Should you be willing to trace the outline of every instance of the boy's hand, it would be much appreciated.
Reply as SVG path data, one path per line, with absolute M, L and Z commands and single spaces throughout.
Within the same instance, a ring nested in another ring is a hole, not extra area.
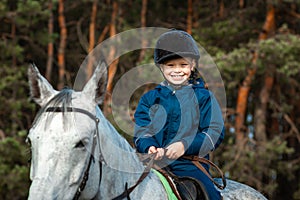
M 148 151 L 148 155 L 149 154 L 157 153 L 155 158 L 153 159 L 157 160 L 161 160 L 163 157 L 165 153 L 165 150 L 162 148 L 156 148 L 155 146 L 151 146 Z
M 185 151 L 184 148 L 184 146 L 182 142 L 176 142 L 174 143 L 173 143 L 168 146 L 167 145 L 166 151 L 167 149 L 165 156 L 169 158 L 170 159 L 175 159 L 173 160 L 177 159 L 183 155 Z

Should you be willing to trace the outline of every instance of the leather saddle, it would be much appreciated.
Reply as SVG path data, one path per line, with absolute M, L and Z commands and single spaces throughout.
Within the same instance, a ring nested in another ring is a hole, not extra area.
M 185 176 L 183 177 L 177 176 L 172 173 L 167 169 L 166 168 L 162 169 L 158 167 L 153 167 L 158 171 L 165 177 L 177 198 L 179 200 L 209 200 L 207 191 L 206 190 L 203 184 L 198 180 L 192 177 Z
M 204 183 L 202 183 L 196 179 L 191 177 L 176 177 L 174 180 L 176 187 L 180 196 L 182 200 L 209 200 L 207 192 L 203 184 Z
M 177 176 L 172 173 L 166 168 L 163 169 L 157 165 L 153 163 L 155 154 L 152 157 L 150 164 L 147 165 L 148 172 L 152 167 L 158 171 L 165 177 L 177 198 L 179 200 L 209 200 L 208 194 L 205 188 L 203 183 L 196 179 L 192 177 L 181 177 Z M 226 186 L 226 180 L 224 175 L 222 171 L 212 162 L 206 159 L 195 156 L 183 156 L 183 158 L 190 160 L 201 170 L 205 173 L 214 184 L 220 189 L 224 189 Z M 215 181 L 199 162 L 203 163 L 208 164 L 214 168 L 218 171 L 222 178 L 223 185 L 221 185 Z M 142 158 L 144 156 L 140 156 L 141 160 L 143 161 L 152 156 L 146 155 L 146 159 Z M 134 187 L 143 180 L 142 178 Z

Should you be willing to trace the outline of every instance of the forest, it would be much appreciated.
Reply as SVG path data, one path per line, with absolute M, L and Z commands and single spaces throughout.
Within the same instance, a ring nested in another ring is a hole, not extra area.
M 141 28 L 153 27 L 184 30 L 191 34 L 210 56 L 220 72 L 226 95 L 226 102 L 223 108 L 226 128 L 226 137 L 221 145 L 211 156 L 211 160 L 219 166 L 228 178 L 244 183 L 256 189 L 271 200 L 292 199 L 300 199 L 300 135 L 300 0 L 294 0 L 179 0 L 175 1 L 167 0 L 68 0 L 1 0 L 0 5 L 0 135 L 0 199 L 27 199 L 30 182 L 29 176 L 30 166 L 30 146 L 24 142 L 35 116 L 40 108 L 30 98 L 27 74 L 29 63 L 34 62 L 40 71 L 57 90 L 73 86 L 79 68 L 87 56 L 96 46 L 120 33 Z M 111 97 L 117 82 L 135 66 L 153 63 L 153 48 L 142 48 L 128 52 L 118 57 L 113 44 L 106 52 L 111 61 L 109 64 L 107 93 L 103 107 L 103 112 L 125 138 L 131 143 L 131 134 L 119 128 L 112 112 Z M 130 111 L 128 115 L 133 113 L 136 104 L 141 95 L 153 86 L 153 84 L 144 84 L 130 96 Z M 143 38 L 140 42 L 141 47 L 150 46 Z M 93 69 L 87 67 L 87 76 Z

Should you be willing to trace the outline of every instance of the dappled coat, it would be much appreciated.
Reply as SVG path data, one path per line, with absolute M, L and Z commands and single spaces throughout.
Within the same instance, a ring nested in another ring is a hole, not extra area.
M 166 147 L 170 144 L 179 141 L 183 142 L 185 149 L 185 155 L 197 155 L 208 158 L 208 153 L 218 147 L 224 138 L 224 124 L 221 111 L 218 103 L 213 94 L 205 88 L 202 79 L 198 79 L 196 84 L 191 84 L 184 86 L 176 90 L 165 82 L 163 82 L 154 89 L 142 96 L 139 103 L 134 116 L 136 124 L 134 135 L 134 143 L 138 152 L 147 153 L 150 146 L 153 146 L 162 148 Z M 185 170 L 196 167 L 189 161 L 179 158 L 177 161 L 167 160 L 170 168 L 177 169 L 184 167 Z

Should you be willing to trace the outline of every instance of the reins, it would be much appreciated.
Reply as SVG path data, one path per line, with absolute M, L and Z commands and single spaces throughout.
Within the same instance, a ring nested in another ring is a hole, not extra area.
M 156 155 L 156 153 L 154 154 L 147 154 L 143 156 L 143 160 L 145 160 L 150 159 L 150 160 L 147 165 L 143 172 L 135 184 L 129 188 L 127 188 L 128 186 L 127 181 L 125 185 L 125 189 L 123 193 L 116 197 L 111 200 L 123 200 L 121 199 L 128 198 L 126 199 L 130 200 L 130 196 L 129 196 L 132 191 L 147 177 L 150 172 L 150 171 L 154 164 L 154 159 Z
M 190 155 L 188 156 L 182 156 L 182 158 L 192 161 L 194 165 L 198 167 L 203 173 L 207 175 L 210 180 L 220 189 L 223 190 L 226 186 L 226 180 L 224 175 L 222 171 L 219 167 L 209 160 L 201 157 Z M 222 179 L 223 185 L 221 185 L 215 181 L 207 171 L 200 163 L 204 163 L 209 165 L 216 169 L 220 175 Z
M 99 136 L 99 134 L 98 125 L 100 121 L 101 120 L 88 111 L 83 109 L 71 107 L 65 107 L 67 108 L 59 107 L 49 107 L 44 111 L 47 112 L 76 112 L 84 114 L 90 117 L 95 122 L 96 126 L 96 130 L 93 136 L 93 142 L 91 152 L 91 156 L 90 156 L 87 168 L 84 173 L 84 175 L 80 184 L 73 198 L 73 200 L 78 200 L 81 194 L 85 187 L 89 177 L 89 172 L 92 161 L 95 162 L 94 153 L 95 153 L 96 141 L 97 143 L 96 138 L 100 137 Z M 102 162 L 103 158 L 99 147 L 100 155 L 100 159 L 99 163 L 100 167 L 100 176 L 99 185 L 100 185 L 102 177 Z

